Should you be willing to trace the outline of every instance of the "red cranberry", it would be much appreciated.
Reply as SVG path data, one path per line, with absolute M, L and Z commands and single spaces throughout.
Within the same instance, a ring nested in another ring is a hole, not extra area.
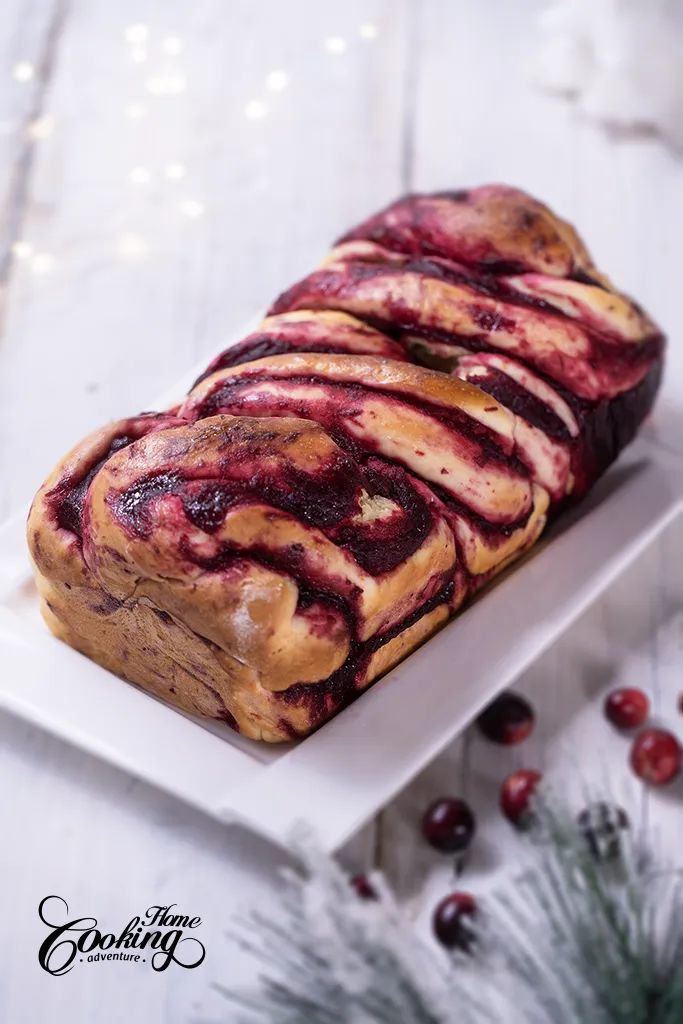
M 456 853 L 464 851 L 470 846 L 476 830 L 475 817 L 468 804 L 460 799 L 443 797 L 437 800 L 428 807 L 422 818 L 422 832 L 429 845 L 443 853 Z
M 533 729 L 535 721 L 534 712 L 529 702 L 522 696 L 509 690 L 496 698 L 480 715 L 477 720 L 478 727 L 484 736 L 491 741 L 503 745 L 512 745 L 519 744 L 529 736 Z
M 606 698 L 604 704 L 604 712 L 606 717 L 613 725 L 622 730 L 631 730 L 641 727 L 649 717 L 650 703 L 646 694 L 641 689 L 625 687 L 613 690 Z
M 375 890 L 366 874 L 359 874 L 354 876 L 350 879 L 350 883 L 359 897 L 364 900 L 375 900 L 378 898 Z
M 462 892 L 454 892 L 439 903 L 434 912 L 433 919 L 433 930 L 439 942 L 448 949 L 457 949 L 470 953 L 476 939 L 473 922 L 477 915 L 477 907 L 474 898 L 469 894 Z
M 530 823 L 532 817 L 530 807 L 531 800 L 542 778 L 541 773 L 535 770 L 526 769 L 514 772 L 506 778 L 502 785 L 500 793 L 500 808 L 505 817 L 515 825 L 523 827 Z
M 586 841 L 590 851 L 596 860 L 603 861 L 615 860 L 620 854 L 621 850 L 621 842 L 620 833 L 627 830 L 630 826 L 628 815 L 621 807 L 611 805 L 604 802 L 589 804 L 578 816 L 577 821 L 579 829 Z
M 654 785 L 662 785 L 672 781 L 681 769 L 682 753 L 678 738 L 668 731 L 654 728 L 645 730 L 636 737 L 632 746 L 630 758 L 631 767 L 637 776 Z

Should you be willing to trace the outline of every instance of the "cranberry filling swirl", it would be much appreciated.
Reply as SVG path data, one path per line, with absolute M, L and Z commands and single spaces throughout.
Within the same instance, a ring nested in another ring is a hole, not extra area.
M 297 310 L 265 318 L 256 332 L 219 354 L 195 383 L 197 384 L 218 370 L 270 356 L 299 351 L 309 352 L 377 355 L 400 361 L 407 361 L 404 347 L 384 334 L 350 315 L 332 310 Z
M 616 290 L 596 268 L 575 232 L 540 203 L 521 192 L 501 186 L 488 186 L 467 192 L 405 197 L 351 231 L 339 242 L 321 268 L 283 294 L 273 305 L 272 313 L 301 309 L 343 310 L 383 329 L 399 340 L 419 345 L 424 355 L 446 359 L 462 350 L 502 352 L 527 365 L 580 399 L 592 402 L 614 397 L 642 382 L 653 362 L 662 356 L 662 334 L 636 304 Z
M 180 407 L 121 421 L 91 435 L 58 466 L 35 498 L 27 530 L 45 617 L 54 634 L 112 670 L 193 713 L 219 718 L 253 738 L 278 741 L 310 733 L 439 628 L 479 588 L 534 544 L 550 516 L 581 496 L 632 437 L 653 404 L 661 373 L 664 338 L 647 315 L 598 271 L 574 229 L 524 193 L 500 185 L 467 191 L 405 196 L 340 239 L 322 266 L 279 298 L 258 330 L 214 359 Z

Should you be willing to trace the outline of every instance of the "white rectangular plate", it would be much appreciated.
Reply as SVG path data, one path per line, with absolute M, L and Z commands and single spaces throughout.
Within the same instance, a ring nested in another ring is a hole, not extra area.
M 644 437 L 634 444 L 576 512 L 557 525 L 529 556 L 456 619 L 343 712 L 305 741 L 274 747 L 245 740 L 221 724 L 192 718 L 122 681 L 51 637 L 41 622 L 24 539 L 25 514 L 16 517 L 0 529 L 0 706 L 173 794 L 219 820 L 242 824 L 285 846 L 295 825 L 302 818 L 312 825 L 325 848 L 332 851 L 346 841 L 458 734 L 493 696 L 527 669 L 683 509 L 683 462 Z M 179 398 L 208 363 L 208 359 L 154 406 L 160 408 Z

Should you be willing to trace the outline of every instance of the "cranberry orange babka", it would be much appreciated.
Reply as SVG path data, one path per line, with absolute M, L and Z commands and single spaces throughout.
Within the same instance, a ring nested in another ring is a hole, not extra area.
M 515 189 L 492 186 L 465 192 L 407 196 L 341 238 L 321 267 L 278 299 L 258 331 L 214 360 L 180 406 L 116 422 L 87 437 L 56 468 L 33 501 L 27 532 L 46 621 L 55 635 L 114 672 L 193 713 L 223 720 L 247 736 L 276 742 L 308 734 L 440 628 L 473 593 L 531 546 L 552 516 L 586 491 L 632 437 L 653 403 L 662 369 L 664 338 L 644 312 L 597 271 L 576 232 L 543 205 Z

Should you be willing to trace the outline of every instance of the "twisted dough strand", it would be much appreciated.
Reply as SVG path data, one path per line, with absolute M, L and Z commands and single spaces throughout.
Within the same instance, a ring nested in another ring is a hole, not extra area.
M 645 313 L 598 272 L 576 232 L 539 202 L 512 188 L 488 186 L 470 191 L 405 197 L 349 232 L 316 271 L 281 295 L 257 331 L 213 360 L 180 407 L 119 422 L 89 436 L 55 470 L 38 493 L 29 518 L 28 535 L 45 617 L 54 634 L 112 670 L 187 710 L 221 719 L 250 737 L 277 741 L 308 734 L 441 626 L 467 598 L 535 543 L 549 518 L 583 494 L 631 438 L 653 403 L 661 372 L 664 338 Z

